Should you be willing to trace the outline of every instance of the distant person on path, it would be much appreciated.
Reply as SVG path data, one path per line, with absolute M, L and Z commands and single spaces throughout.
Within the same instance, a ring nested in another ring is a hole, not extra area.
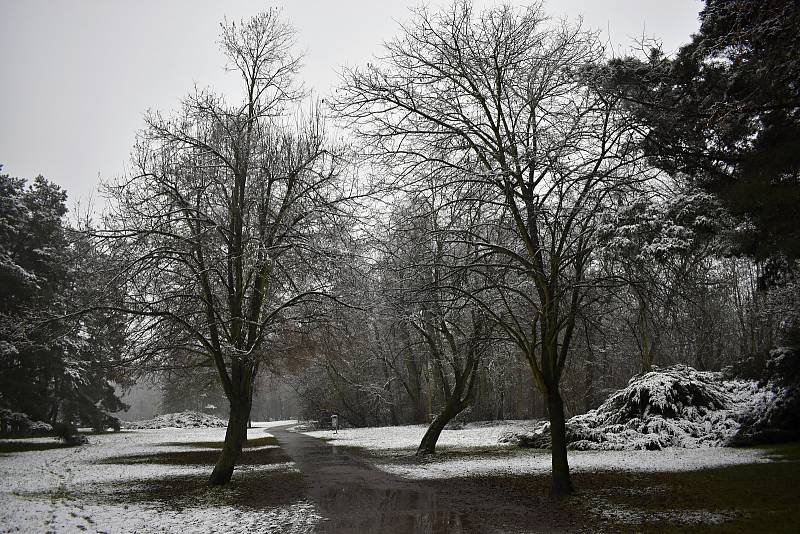
M 333 414 L 331 417 L 331 427 L 334 433 L 334 434 L 338 433 L 338 415 Z

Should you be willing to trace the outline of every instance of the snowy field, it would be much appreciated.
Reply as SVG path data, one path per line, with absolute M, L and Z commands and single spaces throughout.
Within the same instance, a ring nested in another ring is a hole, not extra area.
M 195 429 L 166 428 L 154 430 L 140 430 L 89 436 L 89 445 L 70 448 L 49 448 L 24 452 L 0 452 L 0 532 L 105 532 L 110 533 L 189 532 L 308 532 L 319 519 L 314 505 L 302 498 L 292 502 L 283 502 L 278 506 L 242 506 L 237 503 L 236 488 L 209 488 L 202 482 L 210 473 L 210 466 L 191 462 L 160 461 L 156 455 L 186 455 L 210 453 L 207 442 L 221 442 L 224 438 L 225 428 Z M 233 477 L 256 477 L 267 486 L 273 476 L 289 476 L 298 472 L 291 461 L 238 467 Z M 20 440 L 0 440 L 7 448 L 15 443 L 39 444 L 42 448 L 57 444 L 52 437 Z M 249 431 L 248 439 L 269 437 L 266 428 L 292 421 L 259 424 Z M 154 487 L 159 488 L 160 498 L 150 498 Z M 250 450 L 277 448 L 274 444 Z
M 514 474 L 549 474 L 551 469 L 550 450 L 523 449 L 508 443 L 498 443 L 499 438 L 510 431 L 514 432 L 534 427 L 535 421 L 505 421 L 494 424 L 470 424 L 460 430 L 443 430 L 437 445 L 437 456 L 419 462 L 412 456 L 427 427 L 422 425 L 349 429 L 340 430 L 336 435 L 329 431 L 307 432 L 312 436 L 328 440 L 335 445 L 362 448 L 369 452 L 378 467 L 385 471 L 408 478 L 427 479 Z M 658 451 L 637 450 L 617 451 L 569 451 L 570 468 L 574 472 L 627 471 L 636 472 L 677 472 L 770 461 L 762 450 L 715 447 L 692 448 L 669 448 Z
M 311 532 L 322 520 L 320 509 L 307 498 L 297 467 L 281 449 L 265 440 L 246 450 L 231 487 L 211 488 L 205 483 L 217 452 L 213 447 L 224 439 L 225 428 L 161 428 L 89 436 L 89 445 L 71 448 L 60 447 L 53 438 L 0 440 L 0 532 L 91 532 L 122 533 L 179 532 L 183 533 L 220 532 Z M 329 431 L 307 433 L 340 446 L 361 447 L 380 470 L 413 479 L 430 479 L 509 474 L 548 474 L 550 470 L 550 451 L 521 448 L 497 441 L 508 432 L 526 431 L 537 423 L 533 421 L 509 421 L 494 423 L 473 423 L 460 430 L 443 430 L 435 458 L 417 461 L 412 455 L 427 427 L 420 425 L 340 430 L 337 435 Z M 763 450 L 715 448 L 686 449 L 670 448 L 659 451 L 570 451 L 570 462 L 574 472 L 662 472 L 685 471 L 730 465 L 770 462 Z M 610 521 L 639 523 L 638 513 L 595 499 Z M 249 439 L 269 438 L 268 427 L 292 422 L 260 423 L 247 434 Z M 701 523 L 728 520 L 703 517 Z M 41 450 L 13 451 L 14 447 Z
M 331 431 L 323 431 L 305 432 L 309 436 L 330 440 L 334 445 L 360 447 L 376 451 L 400 449 L 416 449 L 427 428 L 427 425 L 405 425 L 405 426 L 341 429 L 335 434 Z M 443 429 L 437 443 L 437 452 L 453 448 L 472 448 L 497 447 L 499 438 L 507 432 L 523 431 L 534 427 L 535 421 L 522 420 L 484 423 L 469 423 L 462 429 L 455 430 Z

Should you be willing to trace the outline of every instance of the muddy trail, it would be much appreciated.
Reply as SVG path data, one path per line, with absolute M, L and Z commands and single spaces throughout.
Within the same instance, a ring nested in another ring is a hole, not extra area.
M 546 532 L 575 531 L 575 518 L 547 498 L 531 494 L 531 488 L 508 487 L 507 481 L 487 479 L 459 479 L 428 481 L 407 480 L 378 470 L 356 456 L 321 440 L 286 430 L 290 427 L 273 427 L 267 431 L 276 437 L 284 450 L 296 463 L 307 483 L 308 496 L 315 502 L 324 518 L 318 530 L 325 533 L 379 533 L 399 534 L 497 532 Z

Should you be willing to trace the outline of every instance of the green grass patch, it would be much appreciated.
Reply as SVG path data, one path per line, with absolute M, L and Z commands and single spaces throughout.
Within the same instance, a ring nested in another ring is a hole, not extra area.
M 522 525 L 539 525 L 545 529 L 594 532 L 667 532 L 750 533 L 754 532 L 797 533 L 800 517 L 800 442 L 759 447 L 772 462 L 737 465 L 689 472 L 651 473 L 616 471 L 602 471 L 591 473 L 573 473 L 572 477 L 577 493 L 573 498 L 562 501 L 550 499 L 550 475 L 493 475 L 420 482 L 453 496 L 453 506 L 471 521 L 486 526 L 493 524 L 511 528 Z M 423 462 L 462 458 L 511 457 L 521 453 L 513 448 L 493 447 L 478 449 L 437 449 L 437 454 Z M 413 450 L 372 451 L 356 447 L 344 447 L 347 451 L 382 464 L 407 464 L 419 461 L 413 458 Z M 498 496 L 505 503 L 517 503 L 510 522 L 492 509 L 496 504 L 488 496 Z
M 693 531 L 715 533 L 796 532 L 800 521 L 800 443 L 773 446 L 766 449 L 779 461 L 772 463 L 738 465 L 691 472 L 638 474 L 626 473 L 611 473 L 575 474 L 575 486 L 597 506 L 591 511 L 617 509 L 628 515 L 627 521 L 607 515 L 620 532 L 686 532 L 688 528 Z
M 513 456 L 519 450 L 514 446 L 504 446 L 470 447 L 472 448 L 449 447 L 445 446 L 436 448 L 436 454 L 425 457 L 432 461 L 443 460 L 486 458 L 500 458 Z M 416 453 L 416 449 L 414 449 L 412 454 Z
M 749 448 L 760 450 L 765 450 L 768 458 L 778 461 L 785 461 L 800 462 L 800 442 L 794 442 L 752 447 Z
M 67 447 L 59 441 L 45 442 L 29 442 L 22 440 L 16 440 L 6 441 L 0 441 L 0 454 L 5 454 L 35 451 L 41 451 Z
M 350 445 L 336 445 L 337 449 L 350 453 L 356 456 L 373 460 L 383 464 L 432 463 L 448 460 L 491 458 L 507 458 L 519 453 L 519 449 L 515 446 L 502 445 L 479 447 L 459 447 L 437 446 L 435 454 L 421 457 L 416 456 L 417 448 L 379 449 L 371 449 L 363 447 Z
M 161 443 L 160 446 L 181 447 L 193 448 L 216 449 L 222 449 L 224 442 L 222 441 L 205 441 L 201 442 L 171 442 Z M 266 436 L 260 438 L 248 439 L 243 448 L 243 449 L 267 446 L 278 446 L 279 444 L 278 440 L 272 436 Z
M 48 492 L 48 496 L 52 502 L 62 501 L 71 499 L 72 497 L 71 493 L 63 486 L 60 486 L 49 493 Z
M 191 444 L 194 450 L 159 452 L 144 454 L 118 456 L 105 459 L 102 463 L 113 464 L 148 464 L 214 466 L 219 456 L 221 447 L 217 448 L 198 448 L 198 444 Z M 237 460 L 236 465 L 268 465 L 292 461 L 281 448 L 258 448 L 270 443 L 266 440 L 273 439 L 268 437 L 249 441 Z
M 755 532 L 794 533 L 800 524 L 800 461 L 796 456 L 800 451 L 800 444 L 775 448 L 783 458 L 795 458 L 774 463 L 741 465 L 691 472 L 667 473 L 640 473 L 609 471 L 593 473 L 574 473 L 572 478 L 577 491 L 572 498 L 561 500 L 550 498 L 550 475 L 493 475 L 422 481 L 422 485 L 433 488 L 450 499 L 449 505 L 465 524 L 472 524 L 477 530 L 544 531 L 636 533 L 751 533 Z
M 299 472 L 291 471 L 272 471 L 268 472 L 246 471 L 234 471 L 230 484 L 223 486 L 210 486 L 208 481 L 209 474 L 176 476 L 158 479 L 137 479 L 127 480 L 123 483 L 106 483 L 84 487 L 69 494 L 59 491 L 24 494 L 27 498 L 68 499 L 85 504 L 92 504 L 126 506 L 133 504 L 141 504 L 162 510 L 179 511 L 196 508 L 230 506 L 242 509 L 260 510 L 292 504 L 305 497 L 306 483 Z

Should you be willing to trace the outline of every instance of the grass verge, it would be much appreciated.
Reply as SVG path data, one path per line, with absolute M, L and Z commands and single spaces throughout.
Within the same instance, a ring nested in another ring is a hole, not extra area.
M 510 532 L 524 532 L 541 529 L 594 532 L 707 532 L 712 533 L 797 532 L 800 521 L 800 442 L 759 447 L 772 462 L 731 466 L 687 472 L 652 472 L 601 471 L 592 473 L 572 473 L 577 493 L 570 499 L 559 501 L 549 498 L 550 479 L 549 475 L 502 475 L 419 481 L 420 485 L 430 487 L 450 497 L 450 505 L 464 520 L 478 528 L 501 528 Z M 381 463 L 417 463 L 408 451 L 393 451 L 392 456 L 352 447 L 346 447 L 348 452 Z M 445 459 L 513 455 L 508 449 L 488 449 L 480 452 L 443 449 L 433 461 Z

